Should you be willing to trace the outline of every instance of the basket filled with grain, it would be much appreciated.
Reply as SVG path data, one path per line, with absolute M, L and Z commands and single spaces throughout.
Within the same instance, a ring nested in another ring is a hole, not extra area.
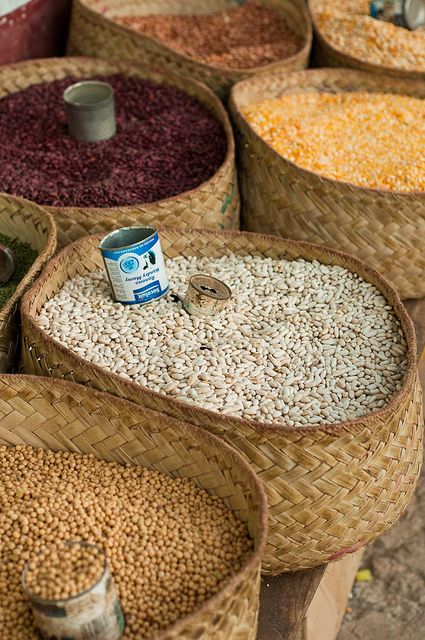
M 100 237 L 86 237 L 64 249 L 44 271 L 22 302 L 23 343 L 22 362 L 26 372 L 77 381 L 198 425 L 219 436 L 243 453 L 265 484 L 269 502 L 270 522 L 263 571 L 274 574 L 323 564 L 370 543 L 400 516 L 412 495 L 421 464 L 423 434 L 421 392 L 417 374 L 414 328 L 394 288 L 378 274 L 355 257 L 318 246 L 265 235 L 236 232 L 188 231 L 163 228 L 159 233 L 170 285 L 169 294 L 150 304 L 128 306 L 113 302 L 98 245 Z M 211 278 L 203 292 L 219 291 L 212 278 L 225 285 L 232 295 L 216 315 L 204 316 L 188 304 L 186 291 L 200 273 Z
M 239 198 L 234 160 L 234 140 L 229 119 L 221 103 L 209 89 L 189 79 L 127 63 L 77 58 L 62 58 L 26 62 L 0 68 L 0 190 L 24 197 L 49 208 L 58 226 L 58 239 L 61 246 L 84 235 L 139 223 L 218 228 L 239 228 Z M 68 129 L 63 95 L 65 90 L 80 80 L 94 79 L 110 83 L 114 93 L 117 132 L 111 139 L 95 143 L 73 139 Z
M 368 0 L 346 0 L 340 4 L 324 0 L 309 0 L 309 6 L 315 32 L 314 59 L 318 67 L 346 67 L 380 74 L 383 73 L 405 79 L 425 80 L 425 32 L 423 28 L 411 30 L 389 21 L 374 18 L 370 14 L 370 7 L 372 3 Z
M 96 562 L 89 566 L 73 554 L 81 569 L 77 577 L 72 570 L 72 558 L 64 555 L 65 545 L 81 543 L 104 550 L 125 621 L 123 640 L 223 639 L 245 638 L 255 640 L 259 600 L 261 558 L 266 538 L 267 510 L 264 490 L 252 469 L 235 450 L 204 430 L 109 395 L 69 382 L 29 376 L 16 375 L 0 377 L 0 465 L 2 513 L 1 526 L 5 532 L 0 553 L 0 612 L 3 636 L 11 640 L 32 640 L 37 636 L 26 595 L 29 590 L 33 601 L 63 603 L 61 611 L 76 616 L 68 601 L 89 587 L 96 573 Z M 56 605 L 36 612 L 36 617 L 53 615 Z M 89 627 L 96 638 L 113 637 L 99 634 L 100 622 Z M 20 581 L 24 569 L 25 594 Z M 62 571 L 56 563 L 63 556 Z
M 56 246 L 56 228 L 51 215 L 42 208 L 22 199 L 0 194 L 0 244 L 13 252 L 12 256 L 13 264 L 5 280 L 4 275 L 5 264 L 1 260 L 0 313 L 0 371 L 5 372 L 9 371 L 16 365 L 16 356 L 20 341 L 20 324 L 18 307 L 22 295 L 36 278 L 50 257 L 54 254 Z
M 243 81 L 233 88 L 231 99 L 231 110 L 238 131 L 241 189 L 244 205 L 243 227 L 250 231 L 273 233 L 294 239 L 320 243 L 355 255 L 385 275 L 398 290 L 402 298 L 419 298 L 425 295 L 425 245 L 423 231 L 425 216 L 425 175 L 424 150 L 425 84 L 362 72 L 338 69 L 321 69 L 288 74 L 276 74 Z
M 145 64 L 159 65 L 205 83 L 222 98 L 226 97 L 231 86 L 236 82 L 253 74 L 275 69 L 287 71 L 305 68 L 308 62 L 312 39 L 311 21 L 304 2 L 295 3 L 291 0 L 250 0 L 243 2 L 236 0 L 160 0 L 153 3 L 149 0 L 128 1 L 116 0 L 74 0 L 68 48 L 70 55 L 87 55 L 139 61 Z

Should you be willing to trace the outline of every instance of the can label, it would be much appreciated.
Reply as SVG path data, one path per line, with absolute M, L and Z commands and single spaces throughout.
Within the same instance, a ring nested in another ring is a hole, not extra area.
M 126 304 L 141 304 L 150 302 L 161 297 L 167 292 L 169 287 L 167 273 L 157 230 L 147 230 L 153 232 L 146 238 L 121 248 L 119 246 L 110 249 L 107 241 L 114 233 L 116 239 L 114 243 L 118 245 L 120 231 L 125 232 L 125 242 L 127 243 L 133 229 L 135 238 L 140 237 L 140 228 L 126 228 L 110 234 L 100 244 L 106 269 L 116 301 Z

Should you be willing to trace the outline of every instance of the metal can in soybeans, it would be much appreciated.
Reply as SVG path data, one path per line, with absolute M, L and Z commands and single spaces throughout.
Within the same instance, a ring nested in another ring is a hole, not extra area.
M 370 3 L 370 15 L 375 18 L 396 24 L 397 26 L 406 27 L 412 31 L 425 25 L 425 0 L 372 0 Z
M 168 292 L 169 284 L 163 255 L 157 230 L 149 227 L 126 227 L 112 232 L 102 239 L 99 245 L 115 300 L 123 304 L 145 304 L 160 298 Z
M 125 622 L 115 587 L 104 555 L 104 565 L 102 575 L 95 583 L 78 594 L 68 597 L 51 599 L 41 597 L 32 591 L 28 583 L 28 564 L 24 570 L 22 578 L 23 589 L 29 600 L 33 615 L 35 625 L 45 640 L 121 640 L 124 631 Z M 95 546 L 85 543 L 69 543 L 75 545 Z

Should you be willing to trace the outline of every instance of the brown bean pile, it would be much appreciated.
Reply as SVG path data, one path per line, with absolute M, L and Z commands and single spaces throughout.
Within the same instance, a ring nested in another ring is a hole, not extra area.
M 44 552 L 32 558 L 25 573 L 26 588 L 30 593 L 47 600 L 55 600 L 68 598 L 84 592 L 96 584 L 101 578 L 105 568 L 105 559 L 102 549 L 96 546 L 78 543 L 65 543 L 49 545 Z
M 0 627 L 2 640 L 35 640 L 37 636 L 33 626 L 29 605 L 21 587 L 21 573 L 26 563 L 53 543 L 82 540 L 103 547 L 117 588 L 126 621 L 125 640 L 132 640 L 148 638 L 198 607 L 221 588 L 223 582 L 240 569 L 253 547 L 246 528 L 217 496 L 211 496 L 188 479 L 171 478 L 164 474 L 136 466 L 128 466 L 97 460 L 94 456 L 63 452 L 53 452 L 21 445 L 13 448 L 0 446 Z
M 115 16 L 114 20 L 139 32 L 155 38 L 179 52 L 214 66 L 240 69 L 263 65 L 287 58 L 296 54 L 302 47 L 302 39 L 290 29 L 280 14 L 272 9 L 248 1 L 243 6 L 234 8 L 227 11 L 208 15 L 177 15 L 121 16 Z

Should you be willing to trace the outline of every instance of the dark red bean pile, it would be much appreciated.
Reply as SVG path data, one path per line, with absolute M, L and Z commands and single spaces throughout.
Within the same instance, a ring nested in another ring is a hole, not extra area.
M 42 204 L 58 206 L 103 207 L 146 203 L 173 196 L 196 187 L 214 174 L 223 162 L 227 148 L 225 131 L 215 116 L 196 100 L 170 86 L 118 75 L 96 78 L 108 81 L 114 87 L 117 119 L 117 134 L 109 141 L 93 143 L 76 141 L 69 136 L 62 98 L 63 90 L 79 78 L 69 78 L 49 83 L 38 84 L 0 100 L 0 191 L 22 196 Z

